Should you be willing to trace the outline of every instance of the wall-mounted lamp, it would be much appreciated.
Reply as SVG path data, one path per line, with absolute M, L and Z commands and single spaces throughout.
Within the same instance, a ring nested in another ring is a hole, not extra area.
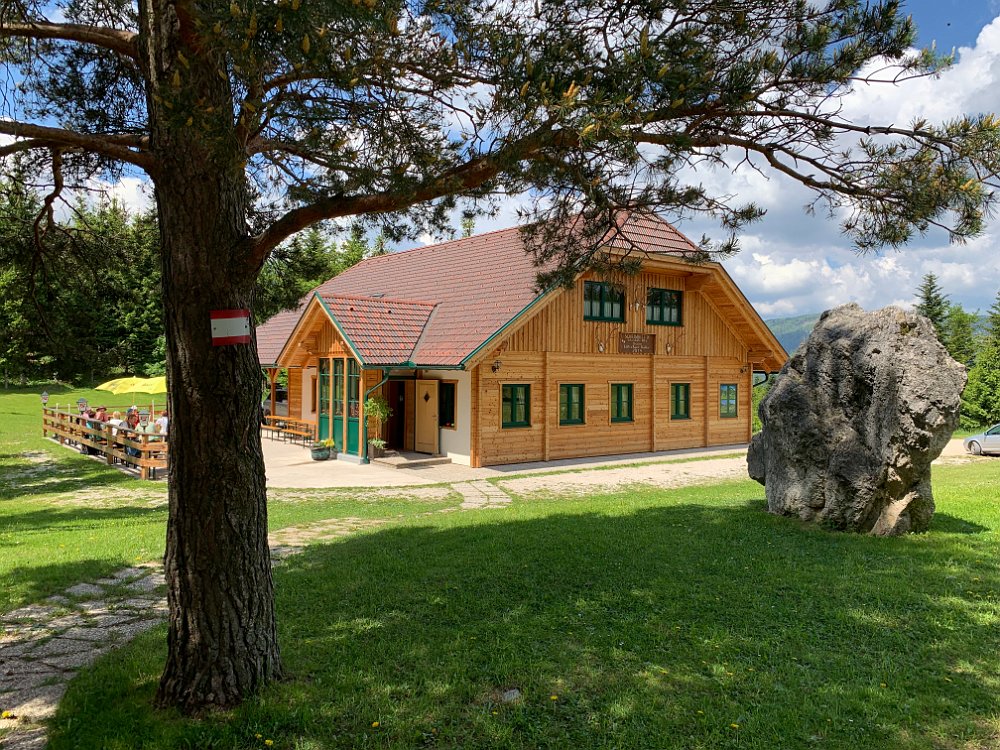
M 666 342 L 665 350 L 667 354 L 671 354 L 673 349 L 673 347 L 672 343 L 668 342 L 667 344 Z
M 747 371 L 748 367 L 749 366 L 745 365 L 740 368 L 740 374 L 745 374 Z
M 605 351 L 605 343 L 602 341 L 598 341 L 597 347 L 599 352 L 602 353 Z
M 491 364 L 491 369 L 494 374 L 498 373 L 501 369 L 503 364 L 501 360 L 497 359 Z

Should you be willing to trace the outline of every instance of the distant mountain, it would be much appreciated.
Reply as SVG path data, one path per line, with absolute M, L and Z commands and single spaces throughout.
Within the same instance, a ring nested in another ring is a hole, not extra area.
M 782 345 L 790 356 L 797 349 L 800 343 L 806 339 L 820 317 L 819 313 L 798 316 L 765 320 L 766 324 Z
M 798 316 L 765 320 L 765 323 L 776 337 L 789 355 L 793 354 L 801 342 L 807 338 L 820 317 L 819 313 Z M 988 326 L 988 319 L 986 315 L 980 315 L 976 327 L 976 334 L 981 335 L 985 333 Z

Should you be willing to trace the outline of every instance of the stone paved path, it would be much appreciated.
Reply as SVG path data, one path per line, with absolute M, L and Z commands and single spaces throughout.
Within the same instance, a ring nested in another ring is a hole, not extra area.
M 460 508 L 464 510 L 491 508 L 502 508 L 508 506 L 511 502 L 511 497 L 496 485 L 490 482 L 480 480 L 476 481 L 452 484 L 453 489 L 462 495 L 463 501 Z
M 39 750 L 46 745 L 45 727 L 40 724 L 53 717 L 70 681 L 80 669 L 91 664 L 114 647 L 122 645 L 165 620 L 168 612 L 162 568 L 158 563 L 121 569 L 109 578 L 76 584 L 60 595 L 50 597 L 45 603 L 26 606 L 0 617 L 0 705 L 3 709 L 0 727 L 13 729 L 0 743 L 3 750 Z M 382 519 L 345 518 L 279 530 L 269 536 L 272 559 L 279 560 L 301 551 L 307 544 L 348 535 L 384 523 Z

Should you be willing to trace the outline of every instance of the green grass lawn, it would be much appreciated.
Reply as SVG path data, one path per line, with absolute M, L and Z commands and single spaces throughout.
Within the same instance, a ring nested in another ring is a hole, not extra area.
M 153 631 L 82 674 L 72 685 L 53 727 L 52 748 L 259 748 L 270 738 L 275 748 L 851 748 L 988 748 L 1000 742 L 1000 623 L 998 550 L 1000 461 L 984 461 L 934 470 L 939 509 L 931 533 L 899 539 L 879 539 L 820 531 L 764 513 L 761 487 L 745 482 L 662 491 L 631 491 L 602 497 L 518 502 L 508 509 L 404 518 L 392 526 L 310 548 L 275 571 L 280 634 L 289 679 L 233 712 L 193 721 L 149 709 L 164 656 L 164 630 Z M 508 705 L 499 696 L 514 687 L 523 699 Z
M 271 528 L 345 516 L 386 518 L 384 526 L 310 548 L 275 569 L 280 636 L 288 677 L 238 710 L 195 721 L 149 709 L 165 653 L 163 627 L 114 652 L 75 679 L 52 726 L 51 748 L 265 748 L 381 748 L 877 748 L 973 750 L 1000 746 L 1000 551 L 1000 459 L 937 467 L 933 478 L 938 507 L 931 533 L 894 540 L 828 533 L 764 513 L 761 487 L 748 481 L 667 491 L 631 490 L 603 497 L 522 499 L 503 510 L 428 514 L 457 505 L 457 498 L 425 502 L 365 499 L 348 491 L 272 491 Z M 162 553 L 165 518 L 163 484 L 143 482 L 41 439 L 37 393 L 0 393 L 0 612 Z M 522 699 L 505 704 L 499 696 L 516 687 Z
M 41 437 L 40 388 L 0 391 L 0 613 L 43 599 L 81 581 L 93 581 L 125 566 L 162 558 L 167 515 L 165 483 L 141 481 L 117 469 Z M 347 517 L 382 518 L 417 514 L 458 504 L 461 500 L 419 503 L 391 500 L 356 500 L 351 491 L 309 492 L 272 491 L 269 520 L 271 530 L 318 520 Z M 74 403 L 81 395 L 94 404 L 126 404 L 149 395 L 140 394 L 115 397 L 101 391 L 71 390 L 49 385 L 50 402 Z M 309 496 L 308 502 L 282 502 L 286 497 Z

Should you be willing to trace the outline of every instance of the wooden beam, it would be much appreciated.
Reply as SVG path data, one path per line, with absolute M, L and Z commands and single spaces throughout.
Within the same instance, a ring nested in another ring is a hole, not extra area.
M 701 273 L 697 274 L 692 274 L 685 279 L 685 290 L 694 292 L 701 291 L 706 285 L 712 281 L 712 275 L 709 273 Z

